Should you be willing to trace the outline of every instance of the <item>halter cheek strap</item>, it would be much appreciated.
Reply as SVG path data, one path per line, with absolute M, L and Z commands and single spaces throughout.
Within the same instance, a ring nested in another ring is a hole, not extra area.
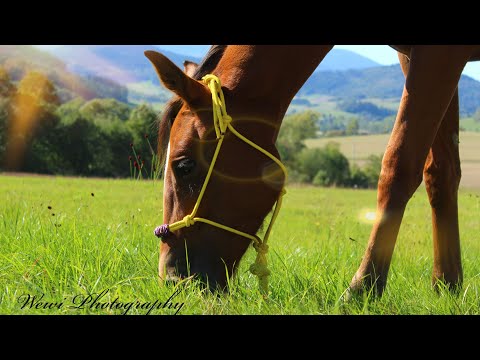
M 219 78 L 211 74 L 202 77 L 203 81 L 211 91 L 215 132 L 218 141 L 214 155 L 198 198 L 191 213 L 179 221 L 169 224 L 164 224 L 157 227 L 154 231 L 155 236 L 162 238 L 168 235 L 171 231 L 175 231 L 185 227 L 189 227 L 193 225 L 197 222 L 202 222 L 222 229 L 247 238 L 253 241 L 253 245 L 257 253 L 256 260 L 250 267 L 250 271 L 258 277 L 260 291 L 265 297 L 268 293 L 268 278 L 270 271 L 268 268 L 266 255 L 268 251 L 267 241 L 282 204 L 282 199 L 286 192 L 285 188 L 283 187 L 277 200 L 275 206 L 271 220 L 264 237 L 262 241 L 258 236 L 246 233 L 225 225 L 203 218 L 195 216 L 197 212 L 214 168 L 219 153 L 223 143 L 226 131 L 228 130 L 240 139 L 265 155 L 275 162 L 282 170 L 285 175 L 285 181 L 287 176 L 287 169 L 281 161 L 269 152 L 251 141 L 238 132 L 231 124 L 232 118 L 227 114 L 225 101 Z

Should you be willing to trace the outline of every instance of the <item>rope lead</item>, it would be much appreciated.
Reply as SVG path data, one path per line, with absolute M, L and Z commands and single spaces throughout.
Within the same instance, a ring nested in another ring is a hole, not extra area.
M 269 152 L 245 137 L 236 130 L 231 123 L 233 118 L 227 114 L 224 96 L 221 86 L 220 80 L 216 75 L 208 74 L 202 78 L 203 82 L 207 85 L 212 95 L 213 121 L 216 135 L 218 142 L 211 164 L 192 213 L 186 216 L 181 220 L 169 225 L 165 224 L 157 227 L 154 231 L 155 236 L 161 238 L 165 237 L 172 231 L 178 230 L 182 228 L 192 226 L 197 222 L 202 222 L 225 230 L 247 238 L 253 241 L 253 246 L 257 253 L 255 262 L 250 267 L 251 273 L 258 277 L 260 293 L 266 298 L 268 295 L 268 277 L 271 273 L 268 267 L 267 257 L 268 249 L 267 243 L 271 230 L 280 210 L 283 196 L 286 192 L 283 187 L 278 199 L 268 228 L 262 241 L 257 236 L 249 234 L 204 218 L 195 217 L 197 211 L 199 207 L 212 173 L 218 154 L 223 143 L 225 133 L 228 129 L 236 136 L 271 159 L 281 168 L 285 175 L 285 182 L 287 177 L 287 169 L 281 161 Z

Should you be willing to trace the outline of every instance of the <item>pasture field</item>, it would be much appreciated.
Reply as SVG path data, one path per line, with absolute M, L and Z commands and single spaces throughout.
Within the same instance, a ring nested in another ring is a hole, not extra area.
M 342 295 L 361 260 L 371 227 L 366 214 L 375 210 L 376 191 L 289 186 L 284 205 L 272 233 L 268 258 L 271 270 L 269 299 L 264 301 L 258 291 L 256 278 L 247 271 L 256 253 L 250 248 L 240 265 L 238 275 L 231 283 L 229 293 L 218 296 L 202 290 L 193 282 L 176 285 L 160 285 L 157 279 L 158 241 L 152 234 L 153 228 L 162 221 L 162 183 L 157 181 L 113 180 L 0 175 L 0 314 L 147 314 L 147 310 L 138 304 L 159 302 L 169 306 L 152 308 L 150 315 L 182 314 L 480 314 L 480 191 L 462 189 L 459 202 L 464 272 L 464 287 L 457 296 L 446 291 L 434 292 L 431 287 L 432 253 L 430 210 L 424 189 L 420 188 L 408 206 L 395 251 L 386 290 L 381 299 L 359 299 L 346 303 L 342 299 Z M 96 301 L 89 294 L 102 297 Z
M 359 136 L 337 137 L 305 140 L 306 145 L 313 148 L 325 146 L 329 142 L 336 142 L 340 144 L 340 151 L 348 158 L 349 162 L 362 166 L 369 155 L 373 154 L 378 155 L 384 153 L 390 134 L 380 134 L 378 135 Z M 460 132 L 460 155 L 462 170 L 462 177 L 460 186 L 466 188 L 480 188 L 480 132 Z

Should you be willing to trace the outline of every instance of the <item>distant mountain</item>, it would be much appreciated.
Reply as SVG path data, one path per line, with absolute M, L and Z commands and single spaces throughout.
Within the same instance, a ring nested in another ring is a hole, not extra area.
M 395 98 L 399 100 L 402 94 L 404 82 L 404 77 L 399 65 L 374 67 L 372 68 L 341 71 L 323 71 L 314 73 L 307 81 L 297 94 L 299 96 L 318 94 L 334 96 L 340 100 L 351 100 L 367 98 L 378 98 L 382 99 Z M 472 115 L 480 106 L 480 82 L 473 79 L 463 74 L 459 82 L 460 111 L 462 115 Z
M 128 90 L 128 102 L 138 103 L 146 101 L 160 108 L 171 97 L 171 93 L 161 86 L 150 63 L 143 54 L 145 50 L 157 50 L 162 52 L 181 68 L 184 60 L 200 62 L 204 52 L 208 51 L 209 45 L 65 45 L 49 50 L 55 57 L 31 47 L 0 46 L 0 64 L 6 48 L 11 54 L 21 48 L 23 63 L 34 63 L 53 74 L 58 83 L 69 84 L 58 74 L 69 74 L 77 80 L 71 83 L 85 84 L 85 79 L 99 79 L 105 83 L 102 79 L 107 78 L 112 90 L 118 85 L 125 92 L 116 92 L 117 96 L 110 96 L 126 102 L 126 87 Z M 404 82 L 404 78 L 399 65 L 381 66 L 369 59 L 350 51 L 341 49 L 333 49 L 303 86 L 294 100 L 294 104 L 308 104 L 307 95 L 327 95 L 334 98 L 337 103 L 371 98 L 400 100 Z M 463 75 L 460 81 L 460 107 L 462 115 L 470 115 L 480 107 L 480 82 Z M 104 98 L 110 87 L 92 86 L 91 80 L 89 90 L 103 93 L 99 96 Z M 203 54 L 197 57 L 191 54 Z M 69 71 L 77 73 L 73 76 Z M 13 73 L 18 69 L 13 67 Z M 352 109 L 351 103 L 347 108 Z
M 343 71 L 324 71 L 315 73 L 311 76 L 300 90 L 298 95 L 324 94 L 342 98 L 359 98 L 366 97 L 389 98 L 401 96 L 404 82 L 404 77 L 399 65 L 392 65 L 363 69 L 359 70 L 355 69 Z
M 348 50 L 334 48 L 325 58 L 317 69 L 316 71 L 329 71 L 336 70 L 359 69 L 381 66 L 380 64 L 368 58 Z M 162 51 L 164 50 L 180 54 L 202 58 L 207 52 L 210 46 L 211 45 L 157 45 Z
M 65 45 L 51 50 L 50 52 L 65 62 L 70 70 L 80 74 L 93 74 L 100 75 L 124 85 L 131 83 L 146 81 L 151 81 L 159 85 L 157 77 L 149 61 L 144 55 L 144 50 L 154 50 L 161 51 L 156 45 Z M 185 55 L 181 55 L 165 50 L 161 50 L 163 54 L 171 59 L 177 66 L 182 67 L 185 60 L 198 62 L 202 59 L 196 57 Z
M 381 66 L 380 64 L 368 58 L 358 54 L 352 51 L 341 49 L 335 49 L 335 48 L 330 51 L 316 70 L 317 71 L 331 71 L 340 70 L 359 69 L 363 69 Z
M 123 84 L 145 81 L 150 81 L 159 84 L 149 62 L 143 54 L 145 50 L 158 50 L 171 59 L 177 66 L 182 67 L 185 59 L 199 63 L 210 47 L 209 45 L 65 45 L 51 50 L 53 54 L 65 62 L 72 71 L 82 74 L 86 73 L 100 75 Z M 341 49 L 333 49 L 327 56 L 316 71 L 323 71 L 357 69 L 362 69 L 380 66 L 379 64 L 354 52 Z

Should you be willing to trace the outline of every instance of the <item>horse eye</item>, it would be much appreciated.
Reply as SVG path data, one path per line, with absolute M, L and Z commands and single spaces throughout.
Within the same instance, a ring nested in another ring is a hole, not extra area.
M 196 165 L 196 162 L 192 159 L 187 158 L 181 160 L 176 163 L 174 167 L 176 175 L 179 177 L 184 177 L 190 174 L 194 169 Z

